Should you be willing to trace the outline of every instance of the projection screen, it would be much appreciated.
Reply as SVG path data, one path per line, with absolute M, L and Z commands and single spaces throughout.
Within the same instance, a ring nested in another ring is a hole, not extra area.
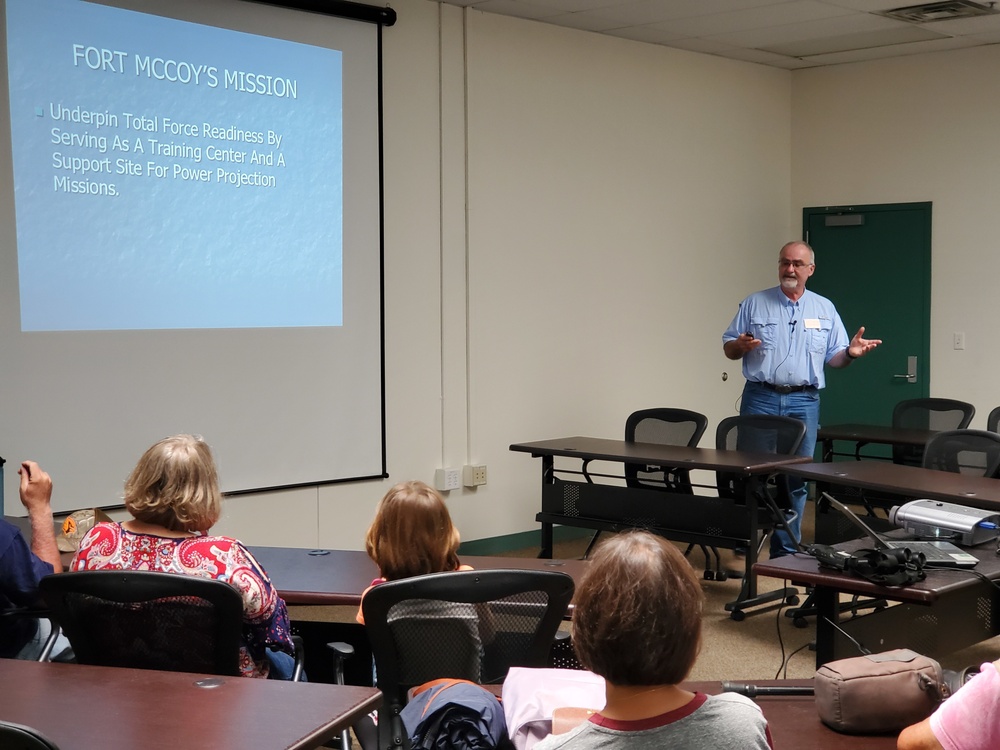
M 380 25 L 237 0 L 86 2 L 82 0 L 5 0 L 4 101 L 0 123 L 0 373 L 5 395 L 0 427 L 0 453 L 5 459 L 5 513 L 24 513 L 17 499 L 17 466 L 23 459 L 35 459 L 54 477 L 56 510 L 119 504 L 124 479 L 143 450 L 161 437 L 182 432 L 201 434 L 215 451 L 224 491 L 245 491 L 385 475 L 383 392 L 380 69 Z

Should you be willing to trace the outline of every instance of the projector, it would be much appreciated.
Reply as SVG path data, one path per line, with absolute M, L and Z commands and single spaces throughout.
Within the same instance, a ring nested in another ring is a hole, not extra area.
M 890 522 L 905 529 L 918 538 L 939 538 L 964 546 L 974 546 L 994 539 L 1000 536 L 1000 514 L 974 508 L 928 499 L 918 499 L 891 508 L 889 515 Z

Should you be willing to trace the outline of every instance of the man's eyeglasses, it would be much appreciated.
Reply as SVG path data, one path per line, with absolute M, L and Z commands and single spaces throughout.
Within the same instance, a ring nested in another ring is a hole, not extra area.
M 779 262 L 779 267 L 784 268 L 791 267 L 797 270 L 813 265 L 811 263 L 807 263 L 800 260 L 794 260 L 780 259 Z

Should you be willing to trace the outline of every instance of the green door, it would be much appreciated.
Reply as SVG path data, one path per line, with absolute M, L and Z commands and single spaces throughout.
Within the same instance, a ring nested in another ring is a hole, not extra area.
M 855 422 L 889 425 L 894 405 L 901 400 L 929 396 L 930 265 L 931 261 L 931 203 L 809 208 L 802 209 L 805 239 L 816 252 L 816 268 L 807 288 L 834 301 L 850 337 L 864 324 L 866 338 L 881 338 L 884 344 L 861 360 L 842 370 L 826 369 L 826 389 L 822 392 L 820 425 Z M 906 377 L 912 357 L 915 357 L 915 382 Z M 871 447 L 864 452 L 875 455 L 879 451 Z

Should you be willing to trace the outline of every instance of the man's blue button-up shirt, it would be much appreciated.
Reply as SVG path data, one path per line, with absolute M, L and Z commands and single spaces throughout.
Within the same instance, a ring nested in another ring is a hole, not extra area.
M 743 375 L 749 381 L 791 386 L 806 385 L 822 389 L 825 385 L 824 366 L 836 353 L 849 346 L 850 340 L 839 315 L 831 301 L 806 289 L 798 301 L 791 301 L 778 286 L 751 295 L 741 302 L 737 314 L 723 335 L 723 344 L 749 332 L 762 344 L 742 358 Z

